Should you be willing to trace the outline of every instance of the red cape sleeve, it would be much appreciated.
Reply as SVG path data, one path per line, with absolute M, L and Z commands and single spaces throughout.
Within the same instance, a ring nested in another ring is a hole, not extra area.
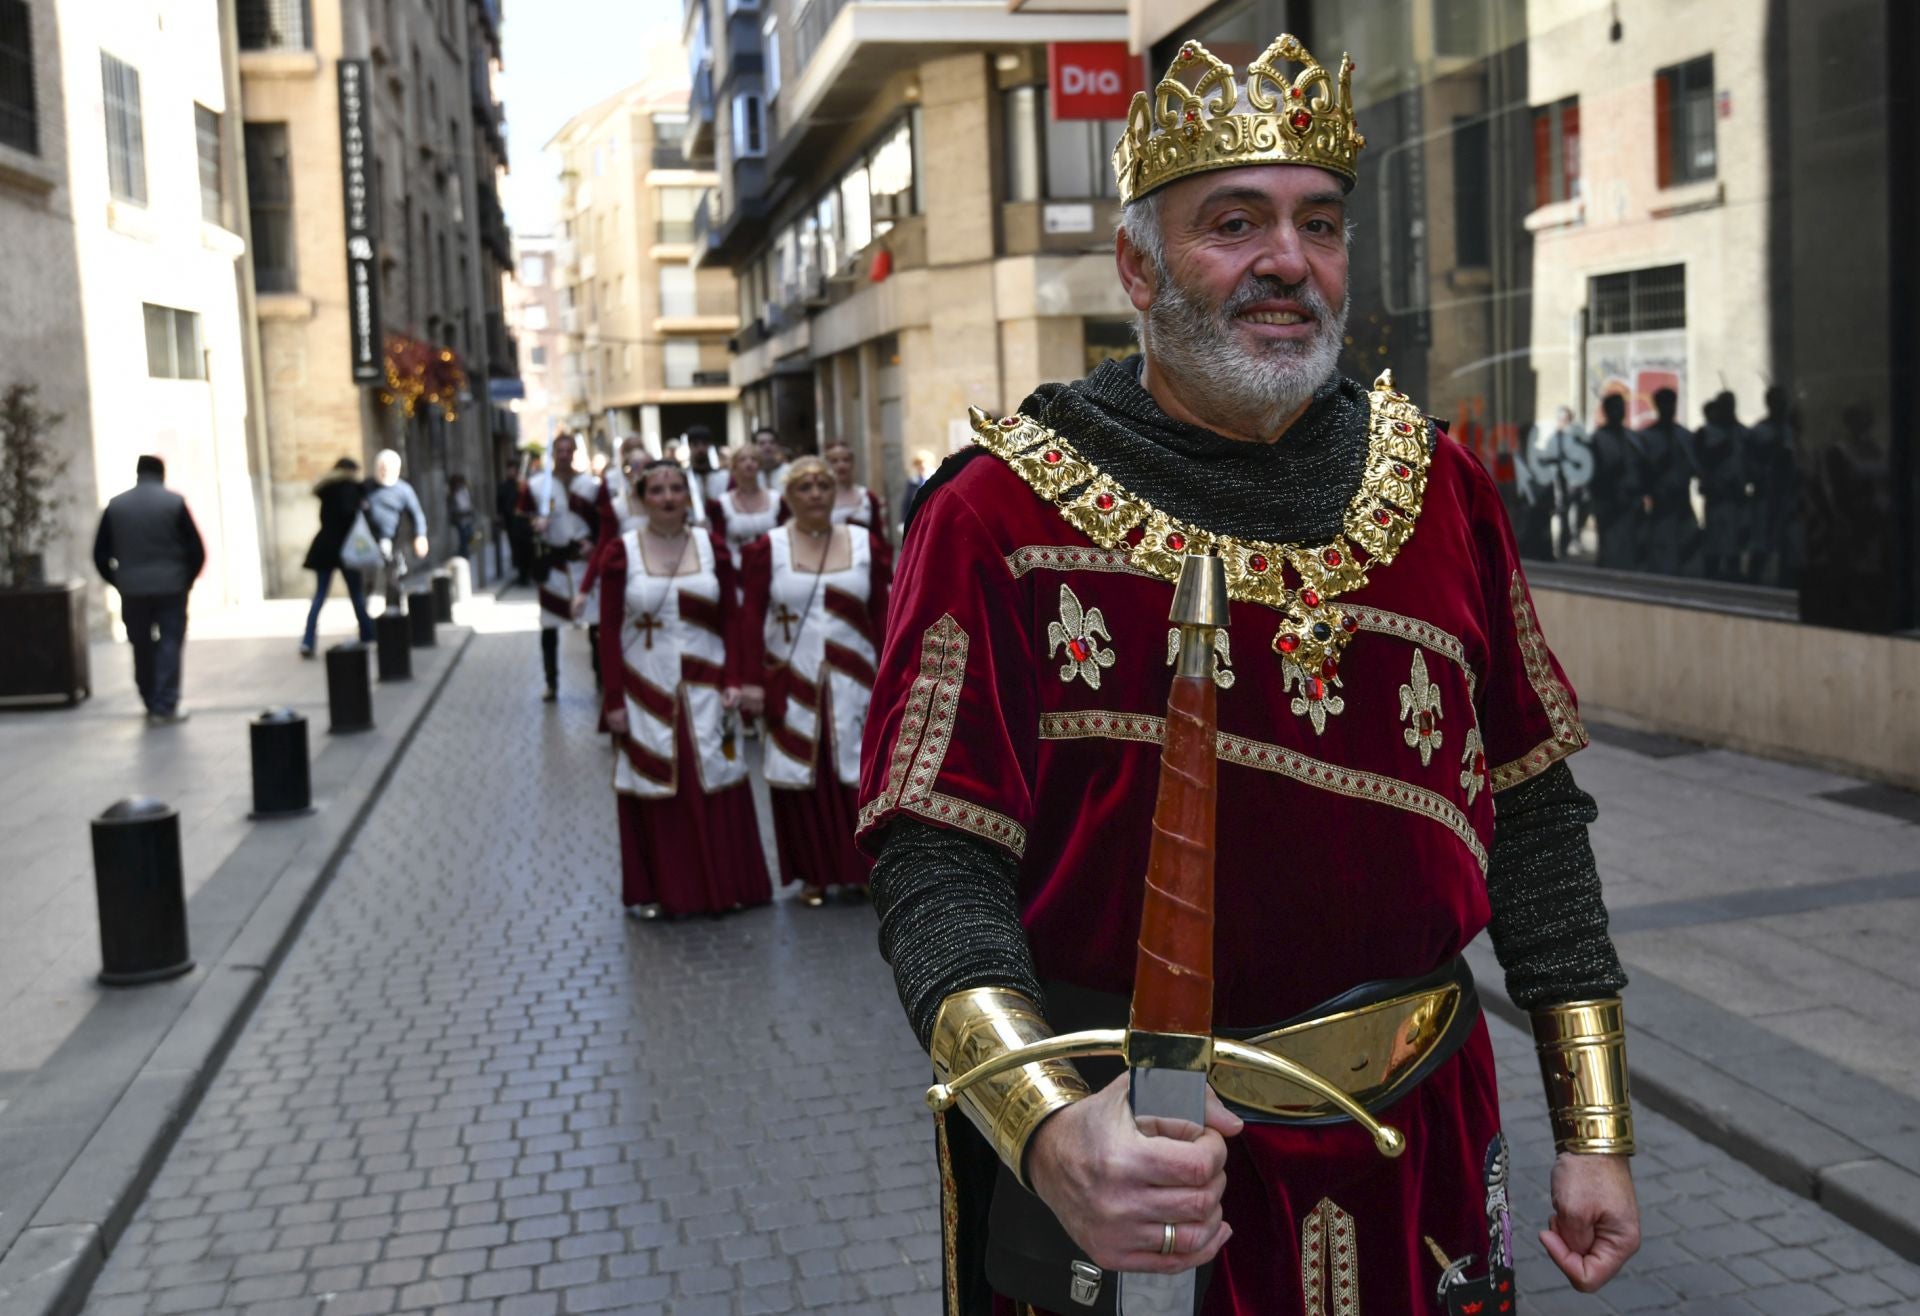
M 1014 578 L 1005 557 L 1012 544 L 1002 543 L 968 499 L 969 488 L 991 490 L 984 479 L 946 485 L 917 516 L 900 558 L 863 746 L 857 840 L 876 855 L 885 825 L 905 813 L 938 826 L 964 830 L 1022 856 L 1033 814 L 1032 788 L 1038 756 L 1039 680 L 1031 589 Z
M 771 546 L 764 537 L 744 547 L 740 574 L 743 592 L 737 643 L 730 646 L 729 655 L 735 659 L 730 676 L 734 684 L 759 686 L 765 683 L 765 658 L 764 629 L 771 588 Z
M 621 541 L 615 540 L 596 555 L 590 569 L 597 569 L 600 583 L 600 669 L 603 674 L 603 707 L 609 713 L 624 708 L 625 668 L 623 647 L 626 613 L 627 556 Z
M 1542 633 L 1507 512 L 1492 479 L 1478 460 L 1444 437 L 1440 442 L 1466 471 L 1467 503 L 1480 566 L 1480 588 L 1488 642 L 1487 670 L 1478 692 L 1476 711 L 1484 743 L 1484 765 L 1492 791 L 1498 792 L 1529 779 L 1589 743 L 1571 685 Z

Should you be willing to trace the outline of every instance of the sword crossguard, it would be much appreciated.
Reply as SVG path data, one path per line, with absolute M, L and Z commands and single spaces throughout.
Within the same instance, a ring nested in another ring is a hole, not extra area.
M 1131 1029 L 1102 1029 L 1064 1034 L 1014 1048 L 942 1083 L 933 1084 L 926 1093 L 927 1105 L 937 1114 L 952 1108 L 963 1091 L 985 1080 L 1031 1063 L 1112 1054 L 1130 1060 Z M 1380 1155 L 1398 1159 L 1407 1148 L 1404 1133 L 1378 1120 L 1351 1096 L 1323 1076 L 1287 1058 L 1231 1040 L 1211 1038 L 1212 1065 L 1260 1071 L 1303 1087 L 1333 1104 L 1367 1131 Z

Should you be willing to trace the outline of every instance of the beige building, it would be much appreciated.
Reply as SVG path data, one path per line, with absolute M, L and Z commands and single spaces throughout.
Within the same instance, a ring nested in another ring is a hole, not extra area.
M 680 146 L 686 133 L 687 89 L 677 72 L 663 71 L 576 115 L 547 147 L 559 162 L 562 191 L 556 270 L 565 355 L 560 382 L 568 425 L 589 432 L 595 452 L 610 453 L 620 437 L 640 434 L 655 452 L 696 424 L 706 426 L 717 440 L 736 440 L 742 435 L 737 390 L 729 379 L 729 337 L 738 329 L 733 276 L 723 268 L 694 268 L 694 213 L 699 199 L 716 182 L 712 172 L 690 168 Z
M 520 445 L 547 444 L 566 421 L 568 404 L 565 392 L 563 366 L 566 355 L 556 265 L 557 242 L 551 234 L 517 234 L 514 239 L 515 273 L 506 286 L 506 321 L 517 343 L 523 395 L 511 405 L 518 420 Z
M 169 484 L 186 497 L 208 547 L 208 565 L 194 592 L 198 607 L 259 598 L 261 574 L 249 403 L 250 331 L 244 303 L 245 205 L 237 154 L 238 132 L 220 6 L 153 0 L 104 7 L 86 0 L 33 0 L 13 5 L 0 29 L 10 67 L 31 67 L 32 78 L 0 81 L 0 228 L 8 239 L 0 271 L 0 386 L 18 381 L 39 385 L 39 405 L 66 415 L 54 438 L 66 448 L 64 530 L 48 548 L 50 578 L 93 577 L 88 550 L 105 500 L 133 485 L 136 457 L 151 452 L 167 462 Z
M 704 214 L 700 261 L 731 266 L 739 277 L 742 328 L 732 369 L 752 425 L 771 424 L 789 446 L 807 450 L 839 438 L 854 445 L 863 480 L 895 506 L 915 454 L 941 454 L 965 441 L 967 408 L 1010 409 L 1042 381 L 1076 377 L 1129 344 L 1131 311 L 1113 275 L 1110 240 L 1118 209 L 1106 158 L 1120 130 L 1118 121 L 1052 121 L 1047 109 L 1047 42 L 1126 40 L 1124 13 L 1014 13 L 999 5 L 850 3 L 819 13 L 771 0 L 746 22 L 736 6 L 693 0 L 687 17 L 694 83 L 711 101 L 691 107 L 691 142 L 709 145 L 721 181 Z
M 428 517 L 435 559 L 452 553 L 445 512 L 447 476 L 458 473 L 483 490 L 514 443 L 510 413 L 492 400 L 491 381 L 511 379 L 518 357 L 505 326 L 500 277 L 513 260 L 496 181 L 505 161 L 501 113 L 491 85 L 500 57 L 498 0 L 239 0 L 239 39 L 256 278 L 263 349 L 273 526 L 268 575 L 275 592 L 299 594 L 311 585 L 299 564 L 318 521 L 310 485 L 342 455 L 368 463 L 380 447 L 399 449 Z M 364 68 L 365 182 L 351 199 L 366 206 L 371 301 L 350 298 L 341 79 L 345 63 Z M 443 406 L 422 401 L 411 417 L 392 399 L 422 380 L 446 394 Z M 372 344 L 372 379 L 356 377 L 354 354 Z

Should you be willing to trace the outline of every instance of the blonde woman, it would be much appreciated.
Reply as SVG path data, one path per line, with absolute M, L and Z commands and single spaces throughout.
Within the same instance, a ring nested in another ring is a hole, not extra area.
M 759 453 L 750 445 L 742 445 L 730 454 L 729 462 L 733 487 L 718 496 L 708 507 L 708 523 L 727 545 L 733 566 L 738 571 L 743 548 L 769 531 L 777 524 L 780 513 L 780 496 L 762 486 Z
M 842 441 L 834 441 L 827 446 L 822 454 L 833 475 L 836 485 L 832 519 L 835 524 L 848 524 L 862 526 L 885 536 L 886 518 L 880 499 L 872 490 L 856 482 L 854 453 L 850 445 Z
M 862 526 L 833 524 L 836 482 L 825 460 L 807 455 L 790 463 L 784 495 L 793 517 L 743 549 L 743 607 L 738 662 L 743 710 L 765 713 L 767 732 L 764 771 L 770 789 L 782 883 L 801 883 L 801 899 L 818 907 L 829 887 L 865 888 L 871 863 L 853 845 L 861 743 L 884 620 L 892 565 L 885 541 Z

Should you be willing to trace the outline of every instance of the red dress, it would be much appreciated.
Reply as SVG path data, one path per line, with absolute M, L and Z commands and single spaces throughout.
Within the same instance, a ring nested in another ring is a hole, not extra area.
M 791 525 L 782 525 L 743 548 L 744 598 L 740 651 L 740 682 L 764 685 L 769 691 L 765 772 L 770 789 L 782 881 L 819 887 L 867 884 L 872 863 L 854 843 L 861 740 L 871 696 L 879 635 L 883 634 L 891 565 L 886 542 L 866 529 L 851 527 L 849 567 L 820 573 L 793 568 Z
M 1422 977 L 1450 963 L 1489 921 L 1485 871 L 1494 827 L 1493 792 L 1531 776 L 1586 743 L 1572 694 L 1539 629 L 1498 490 L 1471 454 L 1443 436 L 1428 454 L 1426 422 L 1384 384 L 1374 391 L 1368 473 L 1338 541 L 1312 546 L 1313 563 L 1341 588 L 1309 589 L 1279 547 L 1216 542 L 1230 569 L 1230 652 L 1217 655 L 1219 738 L 1215 1024 L 1224 1030 L 1284 1021 L 1366 981 Z M 869 844 L 899 815 L 972 832 L 1019 860 L 1022 917 L 1042 980 L 1130 995 L 1168 690 L 1169 575 L 1197 530 L 1159 515 L 1034 420 L 975 418 L 986 455 L 969 462 L 921 508 L 905 541 L 867 729 L 859 836 Z M 1504 1219 L 1505 1173 L 1492 1055 L 1483 1023 L 1459 1052 L 1382 1115 L 1409 1138 L 1403 1158 L 1382 1160 L 1358 1127 L 1253 1124 L 1230 1144 L 1225 1216 L 1234 1228 L 1203 1303 L 1207 1316 L 1432 1311 L 1442 1271 L 1425 1238 L 1482 1277 Z M 978 1139 L 964 1118 L 945 1120 L 950 1138 Z M 969 1258 L 949 1248 L 949 1277 Z M 1354 546 L 1370 564 L 1356 584 Z M 943 1174 L 950 1194 L 977 1190 Z
M 720 700 L 727 681 L 727 655 L 738 614 L 731 564 L 724 545 L 697 527 L 688 548 L 698 557 L 698 571 L 672 578 L 647 575 L 636 529 L 626 531 L 599 554 L 601 656 L 606 673 L 605 711 L 625 710 L 629 731 L 618 737 L 614 779 L 622 839 L 623 903 L 630 906 L 658 903 L 667 914 L 717 913 L 770 901 L 771 888 L 743 757 Z

